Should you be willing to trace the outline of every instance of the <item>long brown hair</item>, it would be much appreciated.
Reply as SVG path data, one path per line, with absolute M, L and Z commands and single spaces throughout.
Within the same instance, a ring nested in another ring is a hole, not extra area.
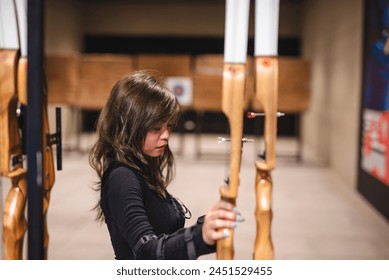
M 137 71 L 129 74 L 120 79 L 113 87 L 106 104 L 102 110 L 97 123 L 97 140 L 89 154 L 89 162 L 91 166 L 97 173 L 99 179 L 96 190 L 101 191 L 101 182 L 104 172 L 112 161 L 117 161 L 123 163 L 137 170 L 146 180 L 150 188 L 158 192 L 161 196 L 165 196 L 167 187 L 174 175 L 174 157 L 168 145 L 160 157 L 149 157 L 142 152 L 143 145 L 148 131 L 166 122 L 173 124 L 177 121 L 180 109 L 176 98 L 161 80 L 146 71 Z M 96 220 L 104 220 L 99 201 L 95 208 L 98 212 Z

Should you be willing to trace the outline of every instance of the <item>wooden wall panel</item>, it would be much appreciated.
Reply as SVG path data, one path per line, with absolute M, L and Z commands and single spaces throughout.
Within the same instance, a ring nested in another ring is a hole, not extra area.
M 79 64 L 80 58 L 78 54 L 45 54 L 45 66 L 48 89 L 48 102 L 51 103 L 74 104 L 78 93 L 80 78 Z
M 182 76 L 193 77 L 193 109 L 200 110 L 221 111 L 222 80 L 223 68 L 223 54 L 198 55 L 193 57 L 189 55 L 141 54 L 137 56 L 109 54 L 88 54 L 80 55 L 72 54 L 70 55 L 46 55 L 46 61 L 47 77 L 50 103 L 62 103 L 76 106 L 85 109 L 101 109 L 104 105 L 114 83 L 124 75 L 135 70 L 154 70 L 164 77 L 175 76 Z M 309 108 L 310 96 L 310 73 L 309 62 L 300 58 L 286 57 L 279 57 L 279 87 L 278 110 L 284 112 L 304 112 Z M 247 63 L 247 75 L 245 97 L 245 109 L 250 107 L 256 111 L 262 111 L 262 106 L 255 98 L 255 85 L 254 80 L 253 57 L 248 56 Z
M 86 54 L 82 56 L 80 64 L 80 94 L 75 103 L 76 106 L 85 109 L 100 109 L 104 106 L 114 84 L 124 75 L 135 70 L 134 57 L 128 55 L 106 54 Z
M 221 112 L 222 83 L 222 76 L 214 75 L 209 75 L 195 74 L 192 76 L 193 80 L 193 104 L 192 106 L 194 110 L 207 111 L 212 111 Z
M 192 59 L 190 55 L 182 54 L 177 55 L 163 54 L 139 54 L 137 57 L 137 70 L 147 70 L 158 71 L 161 75 L 165 77 L 172 76 L 190 76 L 192 67 L 191 63 Z
M 279 57 L 279 86 L 278 107 L 278 111 L 287 113 L 304 112 L 308 110 L 310 102 L 310 69 L 309 62 L 300 58 Z M 263 107 L 257 99 L 252 95 L 252 108 L 256 111 L 261 111 Z
M 217 76 L 222 80 L 223 73 L 224 59 L 223 54 L 205 54 L 203 55 L 197 55 L 194 59 L 193 71 L 196 78 L 194 90 L 194 98 L 198 100 L 195 103 L 196 108 L 200 109 L 200 105 L 206 108 L 211 107 L 215 110 L 215 106 L 214 100 L 207 105 L 207 100 L 201 101 L 200 99 L 209 97 L 208 95 L 201 91 L 207 90 L 213 94 L 214 99 L 216 95 L 216 91 L 220 91 L 219 98 L 221 98 L 222 93 L 222 84 L 217 82 Z M 247 109 L 250 103 L 250 99 L 253 95 L 254 86 L 252 72 L 253 74 L 253 61 L 252 57 L 248 56 L 246 66 L 247 71 L 246 73 L 245 96 L 245 109 Z M 199 83 L 210 83 L 208 84 L 202 85 Z M 221 104 L 219 107 L 221 111 Z

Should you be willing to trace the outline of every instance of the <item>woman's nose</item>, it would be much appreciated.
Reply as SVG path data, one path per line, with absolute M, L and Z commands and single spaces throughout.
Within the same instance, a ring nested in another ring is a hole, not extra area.
M 170 130 L 169 128 L 165 128 L 162 134 L 161 133 L 161 138 L 164 139 L 169 139 L 170 135 Z

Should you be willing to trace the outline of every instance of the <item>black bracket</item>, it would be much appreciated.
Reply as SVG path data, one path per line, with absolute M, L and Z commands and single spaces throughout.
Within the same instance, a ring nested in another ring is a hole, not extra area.
M 56 107 L 56 133 L 52 134 L 47 134 L 47 146 L 49 147 L 53 145 L 56 145 L 57 165 L 57 170 L 62 170 L 62 136 L 61 127 L 62 129 L 61 122 L 61 109 L 60 107 Z

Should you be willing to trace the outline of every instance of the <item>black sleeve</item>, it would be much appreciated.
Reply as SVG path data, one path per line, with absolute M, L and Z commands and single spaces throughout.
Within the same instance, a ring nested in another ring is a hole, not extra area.
M 178 259 L 182 260 L 197 259 L 199 256 L 215 252 L 217 246 L 210 246 L 205 243 L 202 238 L 202 221 L 200 224 L 199 219 L 197 223 L 191 227 L 181 229 L 171 235 L 163 235 L 158 237 L 157 239 L 151 240 L 144 244 L 137 253 L 137 259 L 164 259 L 169 260 Z
M 202 239 L 202 223 L 198 223 L 187 229 L 183 228 L 170 235 L 161 235 L 144 243 L 139 245 L 141 238 L 148 235 L 155 235 L 153 228 L 147 216 L 143 201 L 142 182 L 138 175 L 133 171 L 125 167 L 119 167 L 111 172 L 110 176 L 107 179 L 108 194 L 107 199 L 108 206 L 111 210 L 113 215 L 116 219 L 115 223 L 126 242 L 131 249 L 140 248 L 135 253 L 137 259 L 186 259 L 193 258 L 188 252 L 188 245 L 194 244 L 196 258 L 201 255 L 214 252 L 215 250 L 214 246 L 207 246 Z M 187 234 L 185 238 L 185 230 Z

